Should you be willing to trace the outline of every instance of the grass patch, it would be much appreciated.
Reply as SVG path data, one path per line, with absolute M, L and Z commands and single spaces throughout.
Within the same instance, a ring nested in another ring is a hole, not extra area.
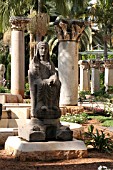
M 88 119 L 94 119 L 98 120 L 101 124 L 103 126 L 110 127 L 108 126 L 113 126 L 113 118 L 111 116 L 107 117 L 109 116 L 95 115 L 88 115 Z
M 98 115 L 96 114 L 90 115 L 84 112 L 80 114 L 73 114 L 67 113 L 66 115 L 62 115 L 60 119 L 60 121 L 63 121 L 72 123 L 76 123 L 83 124 L 87 122 L 87 120 L 91 120 L 94 119 L 98 120 L 101 124 L 103 126 L 108 127 L 113 126 L 113 120 L 112 116 Z
M 113 120 L 105 120 L 102 124 L 102 126 L 108 127 L 113 126 Z

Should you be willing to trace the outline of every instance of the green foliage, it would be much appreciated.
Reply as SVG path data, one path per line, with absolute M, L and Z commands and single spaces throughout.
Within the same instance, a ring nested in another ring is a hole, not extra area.
M 113 120 L 112 115 L 109 114 L 109 112 L 103 112 L 105 113 L 102 112 L 100 113 L 96 113 L 89 115 L 88 114 L 88 118 L 89 120 L 94 119 L 98 120 L 101 124 L 103 126 L 108 127 L 113 126 Z
M 93 93 L 95 94 L 93 94 L 97 102 L 98 101 L 104 101 L 102 102 L 107 101 L 105 100 L 110 98 L 110 95 L 109 94 L 105 92 L 105 86 L 101 86 L 100 90 L 95 92 Z
M 67 113 L 66 115 L 62 115 L 60 119 L 62 121 L 64 121 L 74 123 L 78 123 L 82 124 L 86 122 L 87 120 L 88 115 L 84 112 L 85 113 L 77 114 L 73 114 Z
M 30 0 L 23 0 L 25 1 L 19 0 L 0 0 L 0 32 L 3 31 L 3 32 L 6 31 L 9 26 L 9 20 L 11 16 L 23 16 L 29 11 L 30 7 Z
M 54 52 L 51 56 L 51 59 L 55 66 L 56 67 L 58 67 L 58 58 Z
M 25 86 L 25 95 L 28 96 L 30 95 L 29 84 L 30 83 L 26 83 Z
M 11 81 L 11 63 L 8 63 L 7 68 L 6 75 L 6 79 L 9 81 Z
M 84 99 L 86 99 L 85 95 L 90 95 L 92 93 L 89 91 L 80 91 L 79 94 L 79 98 Z
M 107 92 L 109 93 L 113 93 L 113 86 L 109 86 Z
M 100 73 L 100 88 L 104 91 L 105 91 L 104 82 L 104 72 L 102 73 Z
M 10 90 L 4 87 L 5 86 L 0 86 L 0 93 L 10 93 Z
M 96 55 L 88 54 L 87 55 L 83 55 L 82 58 L 82 60 L 85 60 L 96 59 Z
M 111 139 L 105 136 L 104 132 L 102 130 L 100 134 L 97 128 L 95 134 L 94 131 L 94 127 L 95 126 L 91 125 L 88 127 L 88 132 L 85 132 L 84 135 L 85 139 L 85 143 L 88 147 L 88 145 L 94 146 L 92 147 L 96 149 L 100 152 L 104 152 L 111 153 L 109 152 L 113 151 L 113 143 Z
M 113 59 L 113 55 L 108 55 L 108 59 Z
M 56 8 L 60 15 L 64 16 L 66 18 L 78 18 L 79 15 L 79 17 L 82 16 L 85 12 L 85 11 L 87 4 L 87 0 L 80 1 L 76 0 L 53 0 L 54 3 L 55 1 Z
M 113 127 L 113 119 L 107 118 L 109 119 L 105 119 L 102 124 L 102 126 L 109 127 Z
M 0 88 L 0 93 L 5 93 L 5 89 L 2 85 Z

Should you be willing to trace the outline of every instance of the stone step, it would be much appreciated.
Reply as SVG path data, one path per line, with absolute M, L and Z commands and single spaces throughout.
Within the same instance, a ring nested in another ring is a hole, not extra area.
M 9 119 L 7 118 L 12 119 L 29 119 L 30 117 L 30 109 L 28 108 L 10 108 L 10 111 L 9 109 L 5 110 L 2 110 L 2 114 L 1 119 Z
M 0 128 L 18 128 L 18 120 L 20 119 L 1 119 L 0 122 Z
M 80 113 L 84 111 L 84 107 L 82 106 L 64 106 L 60 107 L 61 111 L 61 114 L 64 115 L 67 113 L 74 114 L 76 114 Z
M 0 93 L 0 102 L 1 104 L 8 103 L 23 103 L 23 99 L 21 95 L 17 94 L 19 95 L 15 95 L 8 93 Z

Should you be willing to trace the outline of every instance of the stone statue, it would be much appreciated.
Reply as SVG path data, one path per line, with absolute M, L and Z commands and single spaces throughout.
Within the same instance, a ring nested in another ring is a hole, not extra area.
M 49 47 L 47 43 L 43 42 L 39 42 L 37 46 L 37 49 L 36 54 L 33 58 L 30 65 L 29 74 L 28 73 L 30 87 L 31 97 L 31 107 L 32 105 L 31 112 L 31 116 L 37 118 L 56 118 L 60 117 L 59 100 L 60 92 L 60 88 L 61 84 L 59 80 L 58 73 L 56 70 L 52 61 L 50 61 L 49 52 Z M 45 115 L 45 111 L 49 113 L 46 115 Z
M 72 140 L 73 136 L 73 134 L 69 127 L 63 126 L 61 125 L 60 120 L 61 112 L 59 106 L 60 89 L 61 85 L 58 75 L 58 73 L 55 68 L 54 64 L 50 61 L 49 51 L 49 47 L 47 43 L 42 41 L 38 43 L 37 48 L 36 54 L 33 58 L 30 64 L 30 68 L 28 74 L 29 82 L 30 86 L 31 106 L 31 119 L 29 123 L 21 126 L 18 128 L 18 132 L 19 136 L 20 137 L 28 141 L 36 142 L 40 141 L 57 140 L 64 140 L 62 141 L 68 140 Z
M 4 64 L 0 64 L 0 86 L 3 86 L 4 84 L 4 80 L 3 82 L 4 78 L 5 68 L 5 65 Z

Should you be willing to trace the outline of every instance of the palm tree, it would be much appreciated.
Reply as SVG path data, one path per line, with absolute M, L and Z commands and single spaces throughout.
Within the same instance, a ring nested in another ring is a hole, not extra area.
M 83 1 L 77 0 L 52 0 L 55 2 L 56 8 L 59 14 L 63 16 L 65 18 L 70 18 L 68 19 L 76 18 L 76 19 L 84 16 L 84 11 L 86 8 L 88 4 L 89 0 L 81 0 Z
M 9 20 L 11 16 L 23 16 L 27 15 L 28 11 L 29 13 L 30 4 L 30 0 L 20 1 L 22 0 L 0 0 L 0 32 L 5 32 L 9 27 Z
M 100 30 L 103 35 L 104 47 L 104 57 L 106 60 L 107 56 L 107 46 L 108 40 L 109 40 L 111 35 L 111 31 L 113 20 L 113 1 L 111 0 L 97 0 L 96 4 L 91 7 L 90 14 L 92 14 L 93 18 L 93 22 L 97 23 Z
M 51 16 L 55 16 L 53 17 L 57 19 L 64 18 L 65 18 L 69 20 L 74 19 L 76 19 L 85 20 L 87 16 L 86 14 L 86 10 L 88 6 L 89 0 L 85 0 L 81 1 L 77 0 L 61 0 L 63 1 L 59 0 L 53 0 L 52 3 L 54 4 L 50 11 L 51 12 Z M 87 49 L 86 44 L 89 43 L 90 36 L 89 36 L 91 33 L 90 28 L 87 27 L 84 31 L 83 35 L 80 39 L 80 44 L 84 46 L 84 49 Z M 49 37 L 50 52 L 52 55 L 52 51 L 53 51 L 55 47 L 58 43 L 57 37 L 53 36 L 54 35 L 56 34 L 52 32 L 54 32 L 52 28 L 52 23 L 50 28 L 49 26 L 49 32 L 47 33 L 52 33 L 52 38 L 50 39 Z

